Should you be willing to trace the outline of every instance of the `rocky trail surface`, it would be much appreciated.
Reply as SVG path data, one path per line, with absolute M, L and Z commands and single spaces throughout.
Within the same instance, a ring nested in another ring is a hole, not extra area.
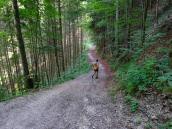
M 44 90 L 25 96 L 21 97 L 5 102 L 0 103 L 0 129 L 124 129 L 137 128 L 143 128 L 134 126 L 135 117 L 130 114 L 126 115 L 125 111 L 128 109 L 124 108 L 123 97 L 119 97 L 113 102 L 108 94 L 107 90 L 109 79 L 111 79 L 111 73 L 106 62 L 102 60 L 100 62 L 100 74 L 99 79 L 95 80 L 91 80 L 91 72 L 87 74 L 80 76 L 76 79 L 72 80 L 48 90 Z M 90 62 L 97 59 L 94 48 L 88 53 Z

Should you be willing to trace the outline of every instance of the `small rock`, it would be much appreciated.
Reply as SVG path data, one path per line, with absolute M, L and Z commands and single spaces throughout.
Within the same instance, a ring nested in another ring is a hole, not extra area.
M 157 116 L 154 115 L 150 117 L 152 118 L 150 119 L 154 120 L 158 120 Z
M 145 128 L 141 125 L 137 127 L 137 129 L 141 129 Z

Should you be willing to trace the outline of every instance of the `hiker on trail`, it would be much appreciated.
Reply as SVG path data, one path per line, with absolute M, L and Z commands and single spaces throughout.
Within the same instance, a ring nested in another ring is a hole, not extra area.
M 96 74 L 96 79 L 98 79 L 99 66 L 99 63 L 98 58 L 96 61 L 92 66 L 94 72 L 92 76 L 92 80 Z

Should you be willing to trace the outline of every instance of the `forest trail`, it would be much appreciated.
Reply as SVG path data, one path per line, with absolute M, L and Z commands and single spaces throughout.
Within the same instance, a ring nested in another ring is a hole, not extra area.
M 92 81 L 91 76 L 91 72 L 87 74 L 80 76 L 74 80 L 72 80 L 51 89 L 42 91 L 26 96 L 22 97 L 6 102 L 0 103 L 0 129 L 127 129 L 126 125 L 127 125 L 126 117 L 122 114 L 123 108 L 121 105 L 121 100 L 116 102 L 114 105 L 111 99 L 107 94 L 107 78 L 109 78 L 109 74 L 107 74 L 109 71 L 106 65 L 106 62 L 102 61 L 100 63 L 100 76 L 98 80 Z M 91 62 L 97 58 L 93 48 L 88 54 Z

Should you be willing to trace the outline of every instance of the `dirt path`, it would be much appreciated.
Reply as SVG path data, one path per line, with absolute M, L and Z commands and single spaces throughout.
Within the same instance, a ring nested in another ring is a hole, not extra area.
M 107 94 L 107 79 L 110 77 L 106 74 L 110 72 L 105 62 L 101 60 L 100 75 L 100 79 L 92 81 L 91 78 L 91 73 L 83 75 L 74 80 L 65 83 L 52 89 L 32 94 L 24 97 L 20 97 L 16 99 L 6 102 L 0 103 L 0 129 L 127 129 L 129 124 L 122 112 L 124 110 L 121 104 L 122 100 L 117 101 L 115 104 L 112 103 L 110 98 Z M 96 56 L 94 50 L 91 50 L 89 54 L 90 61 L 95 60 Z

